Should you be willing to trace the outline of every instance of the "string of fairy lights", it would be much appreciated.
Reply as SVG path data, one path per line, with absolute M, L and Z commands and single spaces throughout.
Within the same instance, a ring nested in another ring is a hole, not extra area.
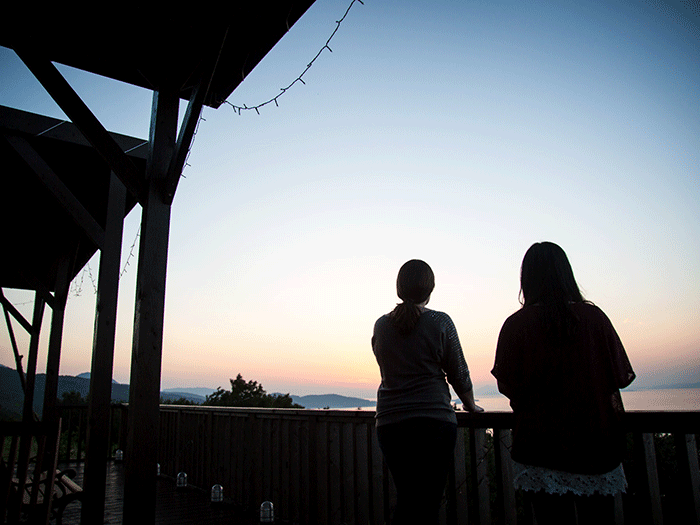
M 303 78 L 324 51 L 332 52 L 330 44 L 348 15 L 353 6 L 358 2 L 364 6 L 364 0 L 351 0 L 342 17 L 335 22 L 335 27 L 324 44 L 300 74 L 288 85 L 280 89 L 278 94 L 256 105 L 238 105 L 225 100 L 225 104 L 231 107 L 234 112 L 240 115 L 245 111 L 255 111 L 259 116 L 261 108 L 274 103 L 279 108 L 278 100 L 293 87 L 299 83 L 307 85 Z M 79 277 L 72 281 L 69 291 L 69 296 L 77 297 L 82 296 L 86 275 L 92 285 L 93 294 L 97 294 L 97 285 L 89 261 L 83 269 Z M 129 254 L 119 274 L 121 280 L 135 255 L 137 243 L 140 236 L 140 225 L 129 251 Z M 200 116 L 184 163 L 184 169 L 191 166 L 188 162 L 192 147 L 201 123 L 207 120 Z M 15 306 L 29 304 L 33 301 L 28 301 L 15 304 Z M 182 178 L 186 178 L 184 174 L 180 174 Z M 50 130 L 46 130 L 39 134 L 45 133 Z
M 273 97 L 259 104 L 251 106 L 244 104 L 242 106 L 234 104 L 228 101 L 223 102 L 228 105 L 239 115 L 244 111 L 255 111 L 259 116 L 261 107 L 274 103 L 278 107 L 278 99 L 282 96 L 296 84 L 300 82 L 305 85 L 303 78 L 315 62 L 325 50 L 332 52 L 330 44 L 353 6 L 357 2 L 364 4 L 363 0 L 352 0 L 342 17 L 336 21 L 336 26 L 324 45 L 307 65 L 303 72 L 286 87 L 280 88 L 280 93 Z
M 78 297 L 82 294 L 85 275 L 87 274 L 92 284 L 93 290 L 96 295 L 97 291 L 97 285 L 93 276 L 89 261 L 81 273 L 80 280 L 74 280 L 70 289 L 70 295 Z M 131 261 L 135 256 L 135 251 L 138 240 L 140 236 L 140 225 L 135 237 L 131 245 L 129 253 L 122 269 L 119 274 L 120 280 L 126 272 Z
M 311 60 L 307 64 L 302 72 L 286 87 L 280 88 L 280 93 L 258 104 L 252 105 L 238 105 L 225 100 L 224 104 L 230 106 L 234 112 L 240 115 L 246 111 L 255 111 L 259 116 L 261 108 L 274 103 L 279 108 L 278 100 L 293 87 L 299 83 L 307 85 L 303 78 L 324 51 L 332 52 L 330 45 L 353 6 L 357 3 L 364 5 L 364 0 L 351 0 L 341 18 L 335 21 L 335 26 L 325 43 Z M 83 293 L 83 288 L 86 274 L 92 284 L 93 292 L 97 294 L 97 285 L 89 261 L 81 272 L 80 279 L 76 278 L 71 285 L 70 295 L 77 297 Z M 140 233 L 140 226 L 119 276 L 120 280 L 124 276 L 131 261 L 135 256 L 135 251 Z M 192 147 L 201 123 L 207 120 L 200 116 L 184 163 L 184 169 L 191 166 L 188 162 Z M 186 178 L 183 172 L 180 177 Z

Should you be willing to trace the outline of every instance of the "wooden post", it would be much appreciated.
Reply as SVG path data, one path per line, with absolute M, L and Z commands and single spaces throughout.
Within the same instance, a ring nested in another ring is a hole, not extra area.
M 42 421 L 55 424 L 58 418 L 56 412 L 60 359 L 66 302 L 70 284 L 69 276 L 70 266 L 70 261 L 64 258 L 59 264 L 57 271 L 57 279 L 55 293 L 55 300 L 52 307 L 52 318 L 49 339 L 42 416 Z M 53 447 L 53 442 L 47 445 Z
M 33 406 L 36 372 L 36 368 L 38 357 L 38 350 L 42 321 L 46 302 L 39 292 L 37 291 L 35 295 L 33 316 L 30 336 L 29 353 L 27 364 L 23 413 L 23 421 L 27 424 L 34 420 Z
M 355 475 L 354 452 L 354 434 L 353 423 L 349 422 L 342 422 L 339 427 L 339 436 L 340 482 L 341 517 L 341 521 L 347 523 L 356 523 L 355 512 Z
M 290 504 L 290 509 L 289 518 L 292 523 L 300 523 L 300 514 L 302 491 L 301 486 L 307 487 L 307 485 L 302 485 L 301 472 L 301 421 L 296 418 L 290 420 L 289 439 L 289 466 L 288 470 L 289 474 Z
M 142 216 L 130 382 L 129 425 L 126 455 L 126 469 L 123 518 L 125 523 L 155 523 L 156 472 L 158 456 L 159 403 L 160 399 L 161 368 L 167 258 L 171 206 L 164 202 L 162 191 L 163 180 L 166 175 L 174 149 L 175 142 L 179 99 L 175 91 L 158 91 L 154 93 L 152 113 L 145 199 Z
M 19 347 L 16 340 L 10 317 L 10 312 L 30 334 L 31 332 L 31 326 L 5 297 L 0 287 L 0 301 L 2 304 L 9 336 L 15 359 L 16 369 L 18 373 L 21 386 L 23 392 L 26 392 L 26 378 L 23 370 L 22 357 L 19 351 Z
M 251 487 L 249 500 L 254 508 L 258 508 L 267 496 L 263 495 L 263 478 L 264 462 L 263 455 L 266 451 L 263 441 L 263 420 L 257 413 L 252 413 L 249 421 L 251 426 L 250 433 L 252 437 L 252 445 L 249 449 L 252 453 L 252 465 L 250 477 Z
M 637 449 L 637 457 L 640 463 L 642 476 L 646 495 L 648 517 L 654 525 L 663 525 L 663 518 L 660 489 L 657 466 L 654 439 L 654 434 L 650 433 L 635 434 L 635 445 Z
M 110 177 L 106 224 L 104 234 L 104 244 L 101 251 L 97 295 L 90 383 L 84 492 L 81 514 L 81 523 L 102 523 L 104 519 L 104 508 L 106 484 L 106 464 L 109 453 L 110 411 L 116 325 L 120 260 L 126 192 L 126 188 L 113 171 Z
M 495 459 L 496 472 L 498 491 L 497 497 L 498 507 L 502 515 L 500 520 L 505 524 L 516 524 L 517 518 L 515 500 L 515 490 L 513 484 L 513 476 L 511 459 L 510 455 L 511 441 L 511 432 L 507 429 L 494 429 L 494 442 L 496 455 Z
M 340 435 L 340 427 L 341 423 L 337 421 L 328 422 L 328 495 L 329 523 L 336 525 L 342 522 L 342 504 L 341 483 L 342 483 Z
M 329 426 L 328 419 L 325 418 L 316 424 L 316 459 L 315 463 L 316 477 L 316 492 L 314 495 L 315 501 L 316 523 L 329 523 L 330 519 L 329 478 L 328 474 L 329 470 Z
M 318 498 L 319 484 L 323 483 L 323 479 L 319 479 L 318 471 L 316 467 L 317 463 L 319 442 L 318 429 L 318 416 L 309 417 L 308 430 L 308 458 L 315 458 L 305 467 L 308 471 L 308 477 L 309 481 L 308 488 L 308 499 L 309 503 L 307 523 L 319 523 L 319 507 L 317 504 Z
M 477 522 L 482 525 L 486 525 L 491 523 L 490 514 L 490 497 L 488 471 L 488 449 L 486 443 L 486 429 L 470 427 L 470 456 L 472 468 L 471 472 L 474 495 L 474 500 L 476 503 L 476 508 L 472 513 L 471 518 L 473 519 L 478 516 Z
M 19 482 L 17 493 L 20 500 L 23 493 L 28 471 L 28 466 L 31 449 L 31 442 L 32 438 L 29 432 L 34 422 L 34 415 L 33 406 L 39 339 L 45 304 L 44 299 L 40 293 L 36 291 L 30 339 L 29 354 L 27 366 L 22 425 L 24 431 L 21 437 L 17 465 L 17 478 Z
M 59 427 L 59 417 L 56 409 L 57 403 L 59 372 L 63 330 L 64 326 L 65 310 L 70 284 L 70 273 L 72 262 L 67 258 L 63 258 L 59 263 L 57 270 L 54 300 L 52 306 L 51 328 L 49 338 L 42 415 L 42 421 L 49 428 Z M 46 450 L 49 454 L 58 453 L 60 435 L 50 430 L 47 434 Z M 57 458 L 48 458 L 55 462 Z
M 624 505 L 622 493 L 620 491 L 614 495 L 614 521 L 615 525 L 625 525 L 624 510 Z
M 355 457 L 354 459 L 356 472 L 355 483 L 356 505 L 357 503 L 356 518 L 356 522 L 364 524 L 370 523 L 370 492 L 371 488 L 369 468 L 370 462 L 369 439 L 368 435 L 372 430 L 367 423 L 362 422 L 355 425 Z
M 466 525 L 468 522 L 468 496 L 467 483 L 466 460 L 466 447 L 465 443 L 466 435 L 466 429 L 460 426 L 457 430 L 457 435 L 454 454 L 454 467 L 450 472 L 449 479 L 446 491 L 448 523 L 459 525 Z
M 679 469 L 679 478 L 686 514 L 690 517 L 689 522 L 694 521 L 700 523 L 700 469 L 698 463 L 698 452 L 694 434 L 686 434 L 678 432 L 674 435 L 677 461 Z

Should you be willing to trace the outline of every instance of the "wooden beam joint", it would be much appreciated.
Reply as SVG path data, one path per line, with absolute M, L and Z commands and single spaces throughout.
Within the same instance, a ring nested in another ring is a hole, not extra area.
M 101 249 L 104 243 L 104 232 L 102 228 L 82 204 L 65 185 L 48 164 L 25 139 L 18 136 L 5 136 L 7 141 L 23 159 L 42 181 L 47 188 L 62 206 L 89 237 L 96 247 Z
M 56 68 L 50 61 L 28 48 L 15 48 L 16 53 L 61 108 L 91 144 L 106 161 L 130 192 L 136 197 L 139 202 L 143 204 L 143 185 L 137 170 L 131 161 Z

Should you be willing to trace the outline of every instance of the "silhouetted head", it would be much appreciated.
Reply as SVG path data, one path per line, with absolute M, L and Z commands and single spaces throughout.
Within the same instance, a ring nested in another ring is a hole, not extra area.
M 420 304 L 428 300 L 434 288 L 435 283 L 433 271 L 428 264 L 421 260 L 414 259 L 407 262 L 400 268 L 397 279 L 397 294 L 403 301 L 415 304 Z
M 521 303 L 525 306 L 537 304 L 567 304 L 573 302 L 580 302 L 584 300 L 574 277 L 572 268 L 566 255 L 562 248 L 551 242 L 534 243 L 527 251 L 524 257 L 521 268 Z
M 403 334 L 408 334 L 415 328 L 423 311 L 418 305 L 427 303 L 434 288 L 434 273 L 428 264 L 420 260 L 410 260 L 401 267 L 397 279 L 397 294 L 404 301 L 397 305 L 391 314 L 396 328 Z

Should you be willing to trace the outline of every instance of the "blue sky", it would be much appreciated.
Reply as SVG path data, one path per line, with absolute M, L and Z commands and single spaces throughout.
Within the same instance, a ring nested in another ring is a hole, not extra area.
M 395 272 L 407 258 L 423 258 L 433 267 L 438 282 L 429 306 L 452 315 L 476 384 L 488 384 L 498 332 L 504 319 L 518 307 L 518 266 L 531 243 L 550 239 L 565 248 L 584 294 L 606 312 L 618 330 L 642 384 L 700 381 L 700 77 L 700 30 L 697 17 L 662 1 L 511 2 L 411 1 L 392 3 L 367 0 L 355 2 L 330 44 L 303 78 L 273 104 L 237 115 L 229 105 L 205 110 L 173 206 L 168 273 L 162 386 L 225 386 L 238 373 L 262 383 L 267 390 L 301 394 L 333 392 L 373 397 L 380 376 L 369 345 L 374 320 L 395 305 Z M 231 104 L 251 107 L 273 97 L 296 78 L 325 43 L 351 1 L 318 0 L 229 98 Z M 66 77 L 109 131 L 147 138 L 152 93 L 60 66 Z M 87 271 L 77 278 L 68 303 L 62 374 L 76 374 L 89 369 L 95 294 Z M 0 104 L 61 118 L 63 114 L 10 51 L 0 47 Z M 132 257 L 122 279 L 114 379 L 128 383 L 136 262 Z M 126 219 L 123 262 L 125 266 L 140 221 L 138 208 Z M 0 364 L 14 364 L 7 336 L 0 333 Z M 29 295 L 12 291 L 6 294 L 20 306 Z M 90 272 L 96 277 L 99 259 L 90 262 Z

